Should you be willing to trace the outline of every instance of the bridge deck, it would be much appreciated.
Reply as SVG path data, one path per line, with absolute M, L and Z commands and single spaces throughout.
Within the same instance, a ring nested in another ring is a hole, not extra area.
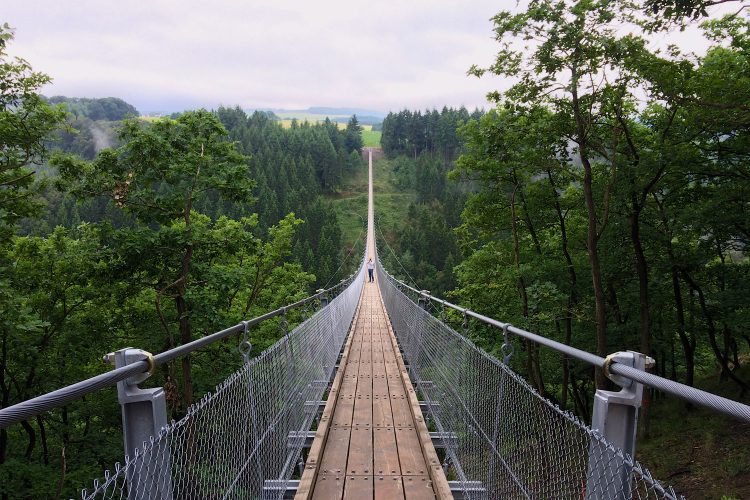
M 334 383 L 310 452 L 296 499 L 416 499 L 451 498 L 450 490 L 431 440 L 384 308 L 376 283 L 366 283 Z

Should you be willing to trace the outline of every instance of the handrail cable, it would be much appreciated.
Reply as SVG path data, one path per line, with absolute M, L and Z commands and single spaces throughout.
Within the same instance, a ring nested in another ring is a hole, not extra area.
M 146 360 L 139 361 L 64 387 L 8 407 L 0 409 L 0 428 L 4 428 L 55 408 L 68 404 L 102 388 L 114 385 L 123 380 L 148 371 L 152 368 L 162 365 L 179 357 L 184 356 L 231 335 L 243 332 L 246 327 L 253 326 L 272 318 L 286 314 L 288 310 L 296 308 L 315 300 L 340 287 L 353 278 L 349 277 L 330 287 L 298 301 L 206 336 L 202 337 L 191 342 L 160 353 L 153 356 L 153 366 Z
M 604 358 L 514 326 L 509 323 L 499 321 L 468 309 L 433 296 L 427 292 L 414 288 L 390 275 L 387 275 L 394 281 L 417 295 L 440 304 L 487 324 L 505 330 L 517 336 L 554 350 L 599 368 L 604 368 L 605 364 L 609 364 L 609 372 L 643 384 L 672 395 L 689 402 L 706 407 L 750 423 L 750 406 L 671 380 L 616 362 L 611 362 Z

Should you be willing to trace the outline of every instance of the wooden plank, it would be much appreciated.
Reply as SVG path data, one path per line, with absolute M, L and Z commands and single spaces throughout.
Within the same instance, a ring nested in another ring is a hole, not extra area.
M 401 477 L 397 476 L 376 476 L 374 479 L 374 500 L 399 500 L 404 499 L 403 481 Z
M 375 427 L 373 430 L 373 465 L 375 474 L 384 475 L 401 475 L 401 470 L 395 432 L 394 427 Z
M 344 490 L 344 499 L 359 500 L 372 500 L 374 495 L 373 476 L 368 475 L 362 476 L 347 475 Z
M 401 470 L 402 475 L 425 475 L 429 474 L 428 468 L 423 455 L 416 430 L 412 427 L 395 427 L 395 433 Z
M 344 395 L 340 395 L 334 411 L 333 417 L 331 420 L 332 424 L 336 426 L 350 426 L 352 423 L 355 401 L 355 397 L 353 393 Z
M 345 479 L 345 475 L 338 475 L 320 474 L 315 484 L 314 493 L 315 497 L 335 500 L 343 498 L 344 493 Z M 298 499 L 299 489 L 296 497 Z
M 397 394 L 389 393 L 391 408 L 392 408 L 393 424 L 396 426 L 413 426 L 413 417 L 410 410 L 408 401 L 403 394 Z
M 344 377 L 344 371 L 339 369 L 335 375 L 331 390 L 318 426 L 315 439 L 309 452 L 306 463 L 295 498 L 299 500 L 306 500 L 312 497 L 318 478 L 318 465 L 322 458 L 331 426 L 332 416 L 335 412 L 336 407 L 339 400 L 338 392 Z M 360 297 L 347 338 L 345 342 L 341 360 L 342 365 L 347 362 L 354 335 L 355 329 L 361 309 L 363 293 L 360 293 Z M 334 495 L 326 495 L 330 498 L 340 498 Z
M 430 439 L 410 382 L 377 286 L 365 286 L 363 291 L 348 341 L 348 351 L 337 374 L 339 382 L 335 405 L 329 419 L 324 452 L 316 468 L 318 476 L 315 482 L 314 499 L 336 498 L 423 499 L 439 497 L 443 500 L 445 491 L 434 485 L 441 480 L 447 488 L 447 483 L 430 441 L 422 442 L 422 432 Z
M 351 433 L 348 457 L 346 463 L 346 475 L 362 475 L 373 474 L 373 437 L 372 428 L 368 426 L 366 427 L 353 427 Z
M 420 448 L 422 452 L 422 457 L 432 483 L 432 488 L 437 497 L 442 500 L 452 499 L 453 496 L 433 445 L 416 396 L 402 358 L 397 346 L 396 338 L 391 324 L 388 322 L 387 326 L 398 364 L 401 369 L 401 377 L 402 385 L 406 391 L 410 409 L 417 434 Z M 383 297 L 380 296 L 381 305 L 384 309 Z
M 415 476 L 403 477 L 404 496 L 406 500 L 430 500 L 436 498 L 430 478 L 426 476 Z
M 348 457 L 351 429 L 348 427 L 332 427 L 329 431 L 325 444 L 325 448 L 323 454 L 319 467 L 320 473 L 331 475 L 333 474 L 346 475 L 344 468 Z
M 390 397 L 387 392 L 377 391 L 372 398 L 372 422 L 373 426 L 382 427 L 393 427 L 394 423 Z

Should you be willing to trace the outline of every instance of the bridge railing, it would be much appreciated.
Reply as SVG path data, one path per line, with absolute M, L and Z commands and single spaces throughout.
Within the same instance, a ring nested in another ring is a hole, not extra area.
M 357 273 L 330 288 L 297 302 L 171 350 L 153 356 L 137 349 L 124 349 L 106 356 L 117 365 L 112 371 L 7 408 L 0 409 L 0 427 L 5 427 L 71 402 L 100 389 L 116 385 L 122 410 L 126 457 L 99 480 L 93 481 L 93 488 L 82 491 L 82 498 L 254 498 L 276 498 L 281 496 L 301 454 L 305 438 L 295 439 L 295 435 L 304 436 L 317 414 L 317 407 L 306 408 L 305 402 L 321 400 L 331 378 L 361 292 L 364 266 Z M 137 386 L 158 366 L 230 336 L 244 335 L 239 349 L 245 359 L 240 368 L 190 408 L 180 421 L 167 422 L 164 391 L 160 388 L 142 390 Z M 283 334 L 281 339 L 256 357 L 250 358 L 249 329 L 271 318 L 279 318 Z M 287 326 L 287 313 L 294 309 L 312 309 L 317 304 L 323 306 L 291 331 Z M 264 485 L 270 479 L 275 488 L 264 492 Z
M 412 379 L 445 445 L 445 469 L 461 483 L 467 498 L 679 498 L 674 491 L 658 482 L 633 457 L 637 412 L 644 383 L 744 420 L 750 420 L 750 407 L 643 372 L 644 357 L 635 353 L 625 353 L 605 359 L 511 326 L 430 296 L 428 292 L 415 289 L 389 275 L 377 261 L 380 290 Z M 619 392 L 597 391 L 593 428 L 539 395 L 534 389 L 503 362 L 490 355 L 426 310 L 431 301 L 456 310 L 465 318 L 472 318 L 498 328 L 501 335 L 515 334 L 600 367 L 606 366 L 609 376 L 625 389 Z

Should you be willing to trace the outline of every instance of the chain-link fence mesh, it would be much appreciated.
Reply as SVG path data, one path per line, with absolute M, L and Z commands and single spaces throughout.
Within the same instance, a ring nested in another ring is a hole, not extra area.
M 477 347 L 469 340 L 426 311 L 400 290 L 400 284 L 383 270 L 378 261 L 379 284 L 389 316 L 408 365 L 411 378 L 429 409 L 428 416 L 442 435 L 447 436 L 446 464 L 448 478 L 459 481 L 466 498 L 586 498 L 590 499 L 661 498 L 681 498 L 670 488 L 665 488 L 636 462 L 609 444 L 597 433 L 574 416 L 541 397 L 529 384 L 501 362 Z
M 190 407 L 185 417 L 167 426 L 134 457 L 126 458 L 124 465 L 117 464 L 113 472 L 106 472 L 103 480 L 95 480 L 93 489 L 82 491 L 82 498 L 176 499 L 281 498 L 304 447 L 304 433 L 310 429 L 318 410 L 317 403 L 327 388 L 357 305 L 364 279 L 363 266 L 350 285 L 328 304 L 257 357 L 250 360 L 199 402 Z

